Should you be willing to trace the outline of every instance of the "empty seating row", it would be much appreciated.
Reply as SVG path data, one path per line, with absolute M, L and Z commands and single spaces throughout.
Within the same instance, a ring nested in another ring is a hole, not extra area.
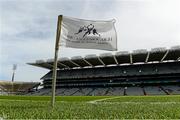
M 61 88 L 56 90 L 56 95 L 65 96 L 114 96 L 133 95 L 165 95 L 176 94 L 174 95 L 180 94 L 180 86 L 176 85 L 165 85 L 163 86 L 154 86 L 134 87 L 115 87 L 97 88 Z M 45 89 L 43 88 L 33 93 L 29 93 L 26 95 L 51 95 L 51 89 Z

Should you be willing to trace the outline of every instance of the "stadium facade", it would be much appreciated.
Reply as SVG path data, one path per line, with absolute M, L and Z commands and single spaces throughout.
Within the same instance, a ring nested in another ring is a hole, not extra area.
M 98 56 L 94 54 L 85 56 L 84 58 L 80 56 L 72 57 L 71 59 L 67 58 L 61 58 L 58 62 L 56 94 L 59 95 L 155 95 L 176 94 L 180 94 L 180 46 L 174 46 L 169 49 L 163 48 L 154 48 L 149 51 L 145 49 L 135 50 L 131 53 L 127 51 L 123 51 L 117 52 L 114 55 L 110 53 L 101 54 Z M 43 60 L 38 60 L 34 63 L 27 63 L 34 66 L 36 66 L 51 70 L 41 78 L 43 81 L 43 88 L 34 94 L 41 95 L 51 95 L 52 75 L 53 63 L 53 59 L 49 59 L 45 61 Z

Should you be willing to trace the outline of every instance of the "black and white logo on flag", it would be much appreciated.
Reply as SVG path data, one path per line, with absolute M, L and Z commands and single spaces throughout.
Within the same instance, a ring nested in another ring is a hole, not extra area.
M 96 28 L 95 29 L 94 25 L 90 24 L 91 25 L 80 27 L 80 28 L 77 33 L 74 34 L 84 33 L 82 34 L 84 34 L 83 37 L 84 37 L 91 34 L 92 32 L 93 35 L 97 35 L 100 36 L 99 32 L 98 34 Z
M 109 21 L 96 21 L 86 20 L 71 18 L 63 16 L 62 24 L 61 29 L 60 45 L 63 46 L 76 48 L 95 49 L 109 50 L 114 51 L 112 50 L 117 50 L 117 37 L 114 25 L 115 22 L 113 20 Z

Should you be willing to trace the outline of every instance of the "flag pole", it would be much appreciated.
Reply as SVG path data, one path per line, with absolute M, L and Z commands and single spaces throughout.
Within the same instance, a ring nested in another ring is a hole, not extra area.
M 54 108 L 55 100 L 56 85 L 56 81 L 57 71 L 57 63 L 58 55 L 59 47 L 60 37 L 61 31 L 62 17 L 64 16 L 60 15 L 58 16 L 57 27 L 56 37 L 55 50 L 54 61 L 53 70 L 53 74 L 52 79 L 53 77 L 52 84 L 52 91 L 51 104 L 52 108 Z

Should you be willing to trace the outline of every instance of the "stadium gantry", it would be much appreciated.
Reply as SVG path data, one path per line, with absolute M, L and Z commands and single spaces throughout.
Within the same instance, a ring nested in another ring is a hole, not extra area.
M 131 53 L 127 51 L 123 51 L 117 52 L 114 55 L 110 53 L 101 54 L 98 56 L 94 54 L 83 57 L 79 56 L 72 57 L 71 59 L 67 58 L 59 58 L 58 62 L 56 94 L 59 95 L 141 95 L 176 94 L 180 94 L 180 46 L 175 46 L 168 49 L 163 47 L 159 48 L 154 48 L 149 51 L 145 49 L 135 50 Z M 28 63 L 28 64 L 39 67 L 45 68 L 51 70 L 41 78 L 43 81 L 43 88 L 37 92 L 33 93 L 35 95 L 51 95 L 52 73 L 54 59 L 49 59 L 45 61 L 43 60 L 38 60 L 34 63 Z

